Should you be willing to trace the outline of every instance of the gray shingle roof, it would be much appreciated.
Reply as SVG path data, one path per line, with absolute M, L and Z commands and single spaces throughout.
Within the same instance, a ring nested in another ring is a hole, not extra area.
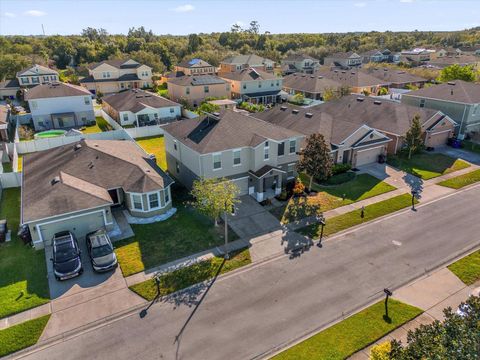
M 300 73 L 293 73 L 295 74 L 288 75 L 283 78 L 283 87 L 305 92 L 314 93 L 321 93 L 328 88 L 332 89 L 336 89 L 342 86 L 340 82 L 318 75 L 314 74 L 312 75 Z
M 383 67 L 371 67 L 367 69 L 359 69 L 358 71 L 371 75 L 379 79 L 384 82 L 389 82 L 397 84 L 408 83 L 427 82 L 428 80 L 424 78 L 411 74 L 405 71 Z
M 107 64 L 116 68 L 120 69 L 137 68 L 143 65 L 135 61 L 131 64 L 124 64 L 129 61 L 134 61 L 131 59 L 113 59 L 111 60 L 105 60 L 97 63 L 91 64 L 88 68 L 92 70 L 103 64 Z
M 294 137 L 301 136 L 300 132 L 287 129 L 257 118 L 228 110 L 224 110 L 218 117 L 204 116 L 199 119 L 190 119 L 172 123 L 164 127 L 164 130 L 193 150 L 203 154 L 244 147 L 254 147 L 269 139 L 280 141 Z
M 266 63 L 264 62 L 273 62 L 272 60 L 265 58 L 259 56 L 255 54 L 251 54 L 249 55 L 239 55 L 230 57 L 223 60 L 222 63 L 229 64 L 235 64 L 242 65 L 247 64 L 251 66 L 255 65 L 264 64 Z
M 36 64 L 34 65 L 17 72 L 17 77 L 19 76 L 40 75 L 58 75 L 58 72 L 54 70 L 47 67 L 40 65 Z
M 181 86 L 201 86 L 219 84 L 226 84 L 226 81 L 217 76 L 211 75 L 203 75 L 189 76 L 186 75 L 178 77 L 172 77 L 168 78 L 167 82 Z
M 91 94 L 88 90 L 83 87 L 66 83 L 47 83 L 45 84 L 40 84 L 26 91 L 25 99 L 30 100 L 42 98 L 64 97 L 73 96 L 91 96 Z
M 403 96 L 412 96 L 424 98 L 439 99 L 439 100 L 472 104 L 480 104 L 480 84 L 473 83 L 460 80 L 456 80 L 451 82 L 434 85 L 430 87 L 421 89 L 404 94 Z
M 317 75 L 323 76 L 330 79 L 338 82 L 345 86 L 354 87 L 368 87 L 382 85 L 388 85 L 391 83 L 389 81 L 385 81 L 357 69 L 346 70 L 336 69 L 320 69 L 313 75 Z
M 129 192 L 143 193 L 163 189 L 172 183 L 171 178 L 167 175 L 132 141 L 104 140 L 82 140 L 80 142 L 26 155 L 23 159 L 22 219 L 23 223 L 71 212 L 109 204 L 112 202 L 106 190 L 120 187 Z M 59 182 L 55 183 L 54 178 L 58 178 Z M 76 144 L 82 147 L 76 148 Z
M 180 106 L 179 104 L 153 93 L 138 89 L 133 90 L 129 90 L 107 96 L 103 98 L 103 101 L 117 111 L 128 111 L 137 112 L 146 107 L 159 108 L 165 107 Z

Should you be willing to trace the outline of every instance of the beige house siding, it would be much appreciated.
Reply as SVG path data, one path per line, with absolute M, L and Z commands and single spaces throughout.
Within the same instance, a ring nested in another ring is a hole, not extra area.
M 225 98 L 230 98 L 230 84 L 216 84 L 208 85 L 208 92 L 205 92 L 204 86 L 183 86 L 167 82 L 168 91 L 169 97 L 171 100 L 179 102 L 179 101 L 183 100 L 187 101 L 190 105 L 197 106 L 208 97 Z M 189 94 L 187 94 L 187 87 L 189 90 Z

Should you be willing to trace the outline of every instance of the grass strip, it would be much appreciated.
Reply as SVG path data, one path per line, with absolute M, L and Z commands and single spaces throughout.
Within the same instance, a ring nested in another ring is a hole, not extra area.
M 477 251 L 463 258 L 448 266 L 448 269 L 454 273 L 459 279 L 467 285 L 471 285 L 480 279 L 480 251 Z
M 51 315 L 47 315 L 42 317 L 41 317 L 18 324 L 2 330 L 0 330 L 0 357 L 7 355 L 33 345 L 36 344 L 42 333 Z
M 459 176 L 448 179 L 438 183 L 438 185 L 455 189 L 459 189 L 477 182 L 480 181 L 480 169 Z

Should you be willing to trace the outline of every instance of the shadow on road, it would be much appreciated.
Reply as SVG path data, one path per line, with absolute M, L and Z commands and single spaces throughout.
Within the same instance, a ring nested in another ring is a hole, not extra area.
M 285 254 L 289 254 L 289 259 L 294 259 L 301 256 L 304 252 L 309 251 L 313 244 L 313 240 L 306 236 L 300 234 L 296 232 L 292 231 L 287 228 L 284 228 L 281 241 L 281 245 L 285 244 L 284 249 Z

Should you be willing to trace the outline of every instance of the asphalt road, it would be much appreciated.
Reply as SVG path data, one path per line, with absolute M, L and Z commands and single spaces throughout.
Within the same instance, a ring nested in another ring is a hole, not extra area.
M 297 259 L 282 257 L 245 271 L 217 280 L 195 310 L 195 306 L 205 291 L 151 307 L 143 319 L 134 314 L 103 327 L 82 334 L 29 355 L 26 359 L 139 359 L 249 359 L 261 356 L 270 350 L 329 323 L 342 315 L 383 295 L 382 291 L 386 286 L 394 288 L 423 274 L 427 270 L 440 265 L 463 249 L 480 244 L 480 222 L 477 217 L 480 212 L 480 186 L 419 208 L 417 212 L 409 211 L 364 227 L 342 237 L 326 242 L 322 249 L 315 247 Z

